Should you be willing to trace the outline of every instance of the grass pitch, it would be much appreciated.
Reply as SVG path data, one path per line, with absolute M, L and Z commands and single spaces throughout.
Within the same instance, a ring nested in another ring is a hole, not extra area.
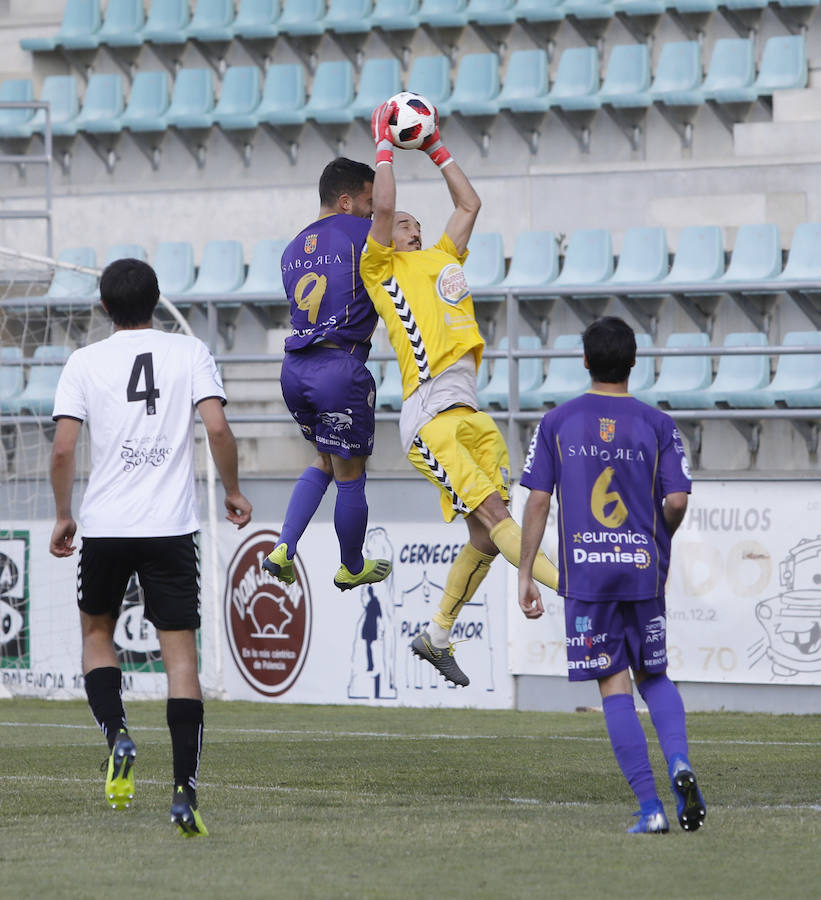
M 637 805 L 613 759 L 601 713 L 554 714 L 505 711 L 395 709 L 208 702 L 199 795 L 209 838 L 184 839 L 170 824 L 170 747 L 163 702 L 129 703 L 129 728 L 138 745 L 136 802 L 130 811 L 109 811 L 103 798 L 105 744 L 84 703 L 0 700 L 0 895 L 4 898 L 317 898 L 684 898 L 817 898 L 821 892 L 821 718 L 714 713 L 689 715 L 691 755 L 708 808 L 706 825 L 693 835 L 679 829 L 662 759 L 649 721 L 645 721 L 654 767 L 671 824 L 668 836 L 632 836 L 625 833 Z

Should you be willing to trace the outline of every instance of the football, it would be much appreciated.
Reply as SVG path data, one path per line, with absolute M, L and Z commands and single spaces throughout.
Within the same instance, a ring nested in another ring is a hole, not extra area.
M 435 132 L 438 116 L 435 106 L 423 96 L 413 92 L 403 91 L 390 98 L 388 102 L 396 103 L 396 110 L 389 121 L 389 125 L 393 144 L 400 149 L 418 149 Z

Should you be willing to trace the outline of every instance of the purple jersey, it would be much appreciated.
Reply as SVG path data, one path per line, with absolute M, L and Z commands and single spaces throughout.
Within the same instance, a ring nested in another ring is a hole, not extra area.
M 521 481 L 525 487 L 552 493 L 556 486 L 559 510 L 559 595 L 585 601 L 639 601 L 663 596 L 670 555 L 671 536 L 663 516 L 663 498 L 671 492 L 690 492 L 691 478 L 681 438 L 670 416 L 627 395 L 588 392 L 551 410 L 543 418 L 531 442 Z
M 360 277 L 359 268 L 360 254 L 371 226 L 371 219 L 337 213 L 318 220 L 302 231 L 289 243 L 281 258 L 282 278 L 290 305 L 291 333 L 285 340 L 285 351 L 299 350 L 319 341 L 328 340 L 365 362 L 370 348 L 370 340 L 378 318 Z

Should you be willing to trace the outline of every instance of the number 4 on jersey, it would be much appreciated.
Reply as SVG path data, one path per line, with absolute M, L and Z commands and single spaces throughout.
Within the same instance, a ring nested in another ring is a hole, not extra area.
M 154 386 L 153 358 L 151 353 L 144 353 L 136 356 L 131 372 L 127 389 L 127 400 L 131 402 L 146 400 L 146 415 L 152 415 L 157 414 L 155 401 L 160 395 L 160 390 Z M 141 374 L 144 374 L 144 389 L 139 390 L 138 386 L 140 382 Z

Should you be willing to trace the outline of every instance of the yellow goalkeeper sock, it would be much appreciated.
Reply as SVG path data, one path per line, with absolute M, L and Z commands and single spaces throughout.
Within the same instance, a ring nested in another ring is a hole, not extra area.
M 507 517 L 491 529 L 490 537 L 505 558 L 518 569 L 521 557 L 521 528 L 512 518 Z M 540 549 L 534 561 L 532 574 L 534 579 L 555 591 L 558 586 L 558 571 L 556 567 Z
M 461 609 L 472 597 L 486 575 L 494 557 L 482 553 L 468 542 L 464 546 L 450 567 L 439 610 L 432 617 L 433 621 L 447 631 L 450 631 Z

